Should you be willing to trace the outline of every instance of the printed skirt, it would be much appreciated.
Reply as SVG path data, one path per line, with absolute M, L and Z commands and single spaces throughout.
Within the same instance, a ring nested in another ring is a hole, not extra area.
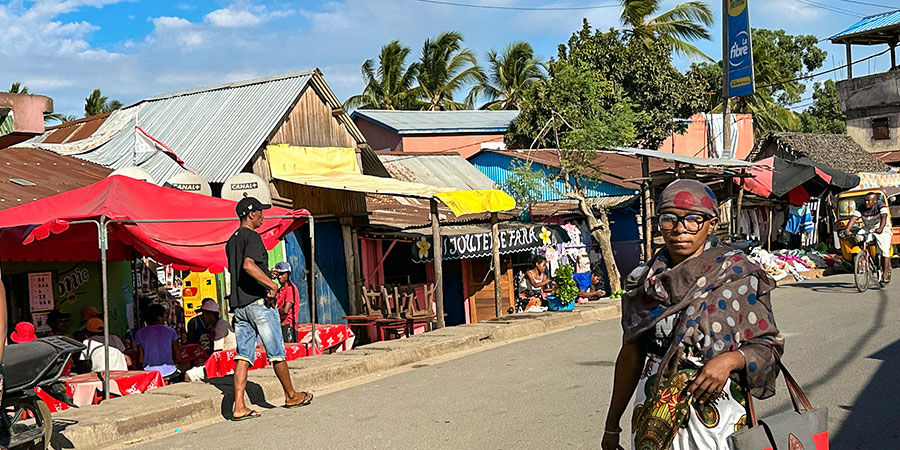
M 696 409 L 693 404 L 688 404 L 689 411 L 686 423 L 676 431 L 673 443 L 669 448 L 673 450 L 731 450 L 726 439 L 736 431 L 745 428 L 747 423 L 745 394 L 738 384 L 729 379 L 716 403 Z M 658 357 L 650 356 L 641 377 L 636 392 L 634 415 L 637 416 L 654 386 L 659 364 Z M 632 448 L 639 449 L 635 442 L 641 440 L 642 433 L 653 433 L 658 430 L 640 430 L 632 429 Z M 671 405 L 673 414 L 676 407 L 674 398 Z

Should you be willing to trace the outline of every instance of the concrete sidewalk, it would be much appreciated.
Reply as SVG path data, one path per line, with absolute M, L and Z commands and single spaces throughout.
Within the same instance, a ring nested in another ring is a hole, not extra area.
M 553 312 L 511 315 L 490 321 L 441 329 L 404 339 L 373 343 L 345 352 L 298 359 L 289 363 L 294 386 L 299 389 L 315 391 L 326 386 L 460 351 L 495 343 L 562 330 L 620 316 L 620 301 L 603 300 L 576 305 L 574 312 Z M 114 398 L 97 405 L 62 411 L 53 415 L 54 429 L 53 448 L 97 449 L 126 442 L 164 431 L 172 431 L 187 424 L 222 417 L 230 417 L 233 400 L 232 376 L 209 380 L 205 383 L 181 383 L 152 390 L 143 394 Z M 281 399 L 283 392 L 271 368 L 249 371 L 247 394 L 252 404 L 264 408 L 275 407 L 265 399 Z

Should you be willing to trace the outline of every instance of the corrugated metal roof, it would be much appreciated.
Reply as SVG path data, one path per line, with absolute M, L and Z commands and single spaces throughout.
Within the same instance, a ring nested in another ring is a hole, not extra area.
M 704 167 L 733 168 L 738 168 L 751 167 L 755 164 L 742 160 L 723 158 L 706 158 L 682 155 L 653 150 L 619 147 L 612 149 L 618 153 L 629 155 L 644 156 L 674 162 Z
M 112 171 L 98 165 L 39 149 L 6 148 L 0 151 L 0 171 L 4 175 L 0 179 L 0 210 L 5 209 L 89 185 L 106 177 Z
M 496 188 L 494 182 L 462 157 L 454 154 L 420 154 L 392 152 L 393 153 L 378 152 L 377 155 L 388 171 L 394 178 L 415 183 L 425 183 L 440 186 L 452 187 L 463 190 L 483 190 Z
M 887 43 L 892 41 L 896 41 L 897 37 L 900 32 L 900 9 L 897 10 L 874 15 L 863 18 L 849 28 L 834 35 L 829 38 L 833 43 L 843 43 L 847 42 L 852 43 L 868 44 Z
M 355 110 L 350 117 L 354 119 L 358 117 L 387 128 L 399 134 L 439 134 L 462 133 L 487 133 L 492 132 L 505 133 L 510 122 L 517 117 L 519 111 L 491 111 L 473 110 L 451 111 L 410 111 L 388 110 Z
M 105 121 L 112 123 L 125 118 L 122 128 L 110 139 L 97 146 L 71 155 L 113 169 L 137 164 L 161 183 L 184 170 L 172 158 L 161 152 L 154 152 L 144 160 L 134 161 L 135 125 L 173 150 L 187 165 L 196 169 L 201 176 L 211 182 L 222 182 L 230 176 L 241 172 L 283 119 L 285 115 L 308 86 L 312 85 L 332 108 L 341 108 L 340 103 L 325 83 L 319 71 L 315 69 L 161 95 L 137 102 L 111 114 Z M 365 143 L 364 138 L 345 112 L 336 117 L 359 143 Z M 379 161 L 364 156 L 364 166 L 380 166 Z M 374 167 L 372 175 L 387 176 L 382 167 Z M 38 144 L 50 136 L 46 134 L 30 142 Z M 51 148 L 61 153 L 65 150 Z

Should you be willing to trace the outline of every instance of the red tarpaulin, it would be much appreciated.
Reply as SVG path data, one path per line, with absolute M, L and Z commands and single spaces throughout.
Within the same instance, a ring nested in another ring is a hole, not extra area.
M 93 224 L 71 224 L 81 220 L 98 220 L 102 217 L 114 220 L 157 220 L 161 219 L 190 220 L 220 219 L 234 217 L 233 221 L 142 223 L 109 223 L 108 260 L 129 260 L 141 254 L 164 264 L 173 264 L 177 270 L 184 270 L 220 272 L 227 266 L 224 248 L 226 242 L 238 226 L 235 210 L 236 202 L 173 189 L 122 176 L 111 176 L 91 185 L 8 209 L 0 212 L 0 259 L 13 261 L 100 261 L 97 226 Z M 293 219 L 266 219 L 258 230 L 267 249 L 273 248 L 282 237 L 305 223 L 309 211 L 274 207 L 264 212 L 268 216 L 293 216 Z
M 772 157 L 754 163 L 762 168 L 754 168 L 747 171 L 755 177 L 744 179 L 744 189 L 762 197 L 771 198 L 779 198 L 787 196 L 792 204 L 805 203 L 809 200 L 810 195 L 819 196 L 829 187 L 832 177 L 819 168 L 809 165 L 791 163 L 780 158 Z M 735 179 L 734 183 L 739 183 L 739 179 Z

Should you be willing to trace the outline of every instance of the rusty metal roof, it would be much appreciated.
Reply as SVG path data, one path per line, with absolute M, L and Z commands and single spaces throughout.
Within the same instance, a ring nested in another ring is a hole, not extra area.
M 492 180 L 458 154 L 428 154 L 393 152 L 375 152 L 393 178 L 405 181 L 457 188 L 461 190 L 484 190 L 496 188 Z
M 135 165 L 136 125 L 170 148 L 189 166 L 210 182 L 221 182 L 242 170 L 284 119 L 285 115 L 308 87 L 313 88 L 337 114 L 336 118 L 359 144 L 365 144 L 365 139 L 328 86 L 318 69 L 314 69 L 161 95 L 143 100 L 111 113 L 93 136 L 107 134 L 105 138 L 85 148 L 85 144 L 65 139 L 64 144 L 71 144 L 72 150 L 52 145 L 41 147 L 61 129 L 56 129 L 26 143 L 70 155 L 114 169 Z M 146 170 L 160 183 L 185 170 L 163 152 L 154 152 L 136 162 L 138 166 Z M 368 174 L 379 176 L 388 175 L 370 149 L 364 149 L 362 159 Z
M 7 148 L 0 151 L 0 210 L 9 208 L 71 190 L 89 185 L 106 177 L 112 171 L 96 164 L 38 149 Z

